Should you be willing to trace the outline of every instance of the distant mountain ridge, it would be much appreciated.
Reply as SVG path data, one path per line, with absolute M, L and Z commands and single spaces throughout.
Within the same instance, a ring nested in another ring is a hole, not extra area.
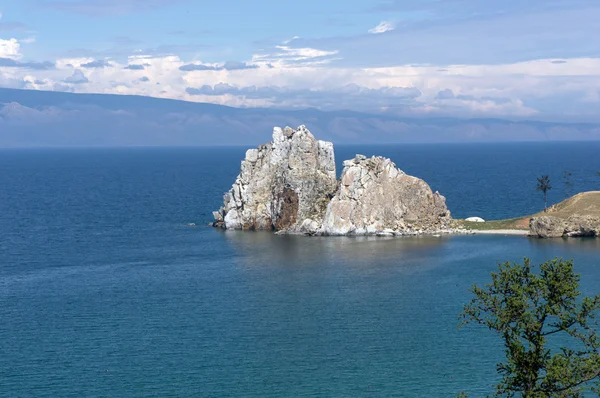
M 478 142 L 515 141 L 573 141 L 600 140 L 600 124 L 584 123 L 561 123 L 496 119 L 410 118 L 386 114 L 370 114 L 352 111 L 322 111 L 317 109 L 287 110 L 271 108 L 235 108 L 222 105 L 138 96 L 106 94 L 85 94 L 0 88 L 0 147 L 93 146 L 255 145 L 269 141 L 274 126 L 298 126 L 304 124 L 320 137 L 338 144 L 385 143 Z

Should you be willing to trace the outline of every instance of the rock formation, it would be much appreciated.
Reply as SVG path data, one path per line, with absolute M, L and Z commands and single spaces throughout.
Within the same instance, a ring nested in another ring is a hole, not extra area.
M 389 159 L 378 157 L 367 158 L 358 154 L 354 159 L 345 161 L 338 190 L 329 204 L 319 233 L 327 235 L 368 234 L 391 235 L 437 231 L 448 228 L 451 218 L 445 203 L 445 198 L 438 193 L 433 193 L 428 184 L 422 180 L 404 173 Z
M 553 216 L 543 216 L 530 218 L 530 236 L 545 238 L 570 237 L 600 237 L 600 217 L 573 215 L 565 219 Z
M 312 219 L 319 220 L 336 189 L 336 174 L 333 144 L 329 142 L 317 141 L 305 126 L 301 126 L 295 130 L 288 127 L 284 129 L 276 127 L 273 132 L 273 141 L 256 149 L 251 149 L 246 152 L 246 156 L 241 165 L 241 171 L 231 189 L 224 197 L 224 205 L 218 212 L 214 212 L 215 225 L 230 229 L 286 231 L 292 233 L 303 232 L 302 225 L 308 225 Z
M 219 211 L 212 213 L 215 219 L 214 226 L 230 229 L 257 230 L 274 230 L 280 233 L 299 233 L 311 235 L 396 235 L 447 232 L 452 221 L 443 196 L 433 192 L 423 180 L 410 176 L 399 170 L 391 160 L 380 157 L 367 158 L 359 154 L 352 160 L 345 161 L 340 181 L 336 181 L 335 161 L 332 143 L 316 140 L 306 127 L 300 126 L 297 130 L 274 128 L 272 142 L 255 149 L 248 150 L 241 166 L 241 171 L 231 189 L 224 197 L 224 204 Z

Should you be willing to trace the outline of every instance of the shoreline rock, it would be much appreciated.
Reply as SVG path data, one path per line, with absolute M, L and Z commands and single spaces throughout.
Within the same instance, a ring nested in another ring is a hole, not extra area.
M 291 233 L 300 232 L 309 227 L 306 221 L 320 216 L 336 189 L 336 176 L 335 161 L 332 142 L 317 141 L 304 125 L 295 130 L 288 127 L 284 129 L 276 127 L 273 132 L 273 141 L 256 149 L 249 149 L 241 165 L 241 171 L 231 189 L 224 195 L 224 204 L 217 212 L 213 212 L 214 226 L 228 229 L 289 231 Z
M 332 142 L 317 141 L 304 125 L 294 129 L 287 127 L 283 129 L 276 127 L 273 131 L 273 141 L 257 148 L 248 150 L 241 164 L 241 170 L 232 187 L 224 196 L 224 205 L 213 214 L 214 220 L 213 226 L 228 229 L 255 230 L 272 230 L 279 234 L 405 236 L 463 233 L 460 228 L 455 228 L 443 196 L 432 190 L 426 182 L 403 172 L 389 159 L 378 157 L 367 158 L 361 154 L 344 162 L 344 168 L 340 180 L 336 180 L 335 157 Z
M 546 216 L 534 217 L 530 219 L 530 230 L 529 235 L 534 237 L 545 238 L 576 237 L 600 237 L 600 217 L 588 216 L 583 216 L 575 214 L 565 219 L 553 216 Z
M 345 161 L 337 192 L 328 205 L 321 228 L 315 234 L 324 235 L 367 235 L 390 236 L 404 234 L 418 234 L 443 230 L 449 227 L 452 219 L 445 203 L 445 198 L 437 192 L 433 193 L 428 184 L 421 179 L 408 175 L 401 170 L 389 159 L 375 156 L 368 158 L 362 155 L 357 155 L 354 159 Z

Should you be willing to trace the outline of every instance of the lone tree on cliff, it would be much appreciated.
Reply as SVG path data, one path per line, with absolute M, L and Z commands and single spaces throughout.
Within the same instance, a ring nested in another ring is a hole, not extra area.
M 600 337 L 596 332 L 595 314 L 600 308 L 600 296 L 580 298 L 579 284 L 580 276 L 573 271 L 573 262 L 556 259 L 539 265 L 539 272 L 534 272 L 535 266 L 526 258 L 523 264 L 500 263 L 498 272 L 492 273 L 492 283 L 483 287 L 473 286 L 471 291 L 476 297 L 465 307 L 461 316 L 463 325 L 473 322 L 486 326 L 500 335 L 506 349 L 506 361 L 497 365 L 497 369 L 502 378 L 496 388 L 495 396 L 519 396 L 531 398 L 554 397 L 578 397 L 585 388 L 600 394 Z M 547 344 L 550 340 L 553 346 L 572 343 L 571 347 L 563 347 L 553 353 Z
M 537 186 L 536 190 L 541 192 L 543 193 L 544 203 L 544 209 L 546 212 L 547 208 L 547 192 L 552 189 L 551 183 L 550 179 L 548 175 L 542 175 L 541 177 L 537 178 Z
M 574 184 L 571 180 L 572 173 L 568 171 L 564 171 L 563 177 L 563 181 L 565 186 L 565 195 L 567 198 L 573 195 L 572 194 Z

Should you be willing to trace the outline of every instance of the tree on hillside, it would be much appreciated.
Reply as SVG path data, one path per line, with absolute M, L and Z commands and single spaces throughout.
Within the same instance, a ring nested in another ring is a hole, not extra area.
M 547 192 L 552 189 L 551 183 L 550 179 L 548 175 L 542 175 L 541 177 L 537 178 L 537 186 L 536 190 L 542 192 L 543 194 L 544 202 L 544 206 L 545 212 L 547 209 Z
M 573 190 L 574 184 L 571 180 L 572 173 L 568 171 L 564 171 L 563 178 L 563 182 L 565 186 L 565 195 L 567 198 L 572 196 L 572 192 Z
M 523 264 L 512 264 L 508 262 L 499 265 L 498 272 L 492 272 L 492 283 L 483 287 L 473 286 L 471 292 L 476 296 L 465 308 L 461 316 L 463 325 L 473 322 L 486 326 L 500 335 L 505 345 L 506 361 L 497 365 L 497 369 L 502 378 L 496 386 L 495 396 L 538 398 L 545 397 L 579 397 L 585 389 L 600 393 L 600 337 L 596 332 L 596 314 L 600 308 L 600 296 L 582 298 L 579 289 L 580 276 L 574 272 L 573 262 L 556 259 L 537 266 L 531 264 L 530 259 L 525 259 Z M 548 345 L 550 340 L 552 346 L 567 344 L 558 350 L 551 350 Z

